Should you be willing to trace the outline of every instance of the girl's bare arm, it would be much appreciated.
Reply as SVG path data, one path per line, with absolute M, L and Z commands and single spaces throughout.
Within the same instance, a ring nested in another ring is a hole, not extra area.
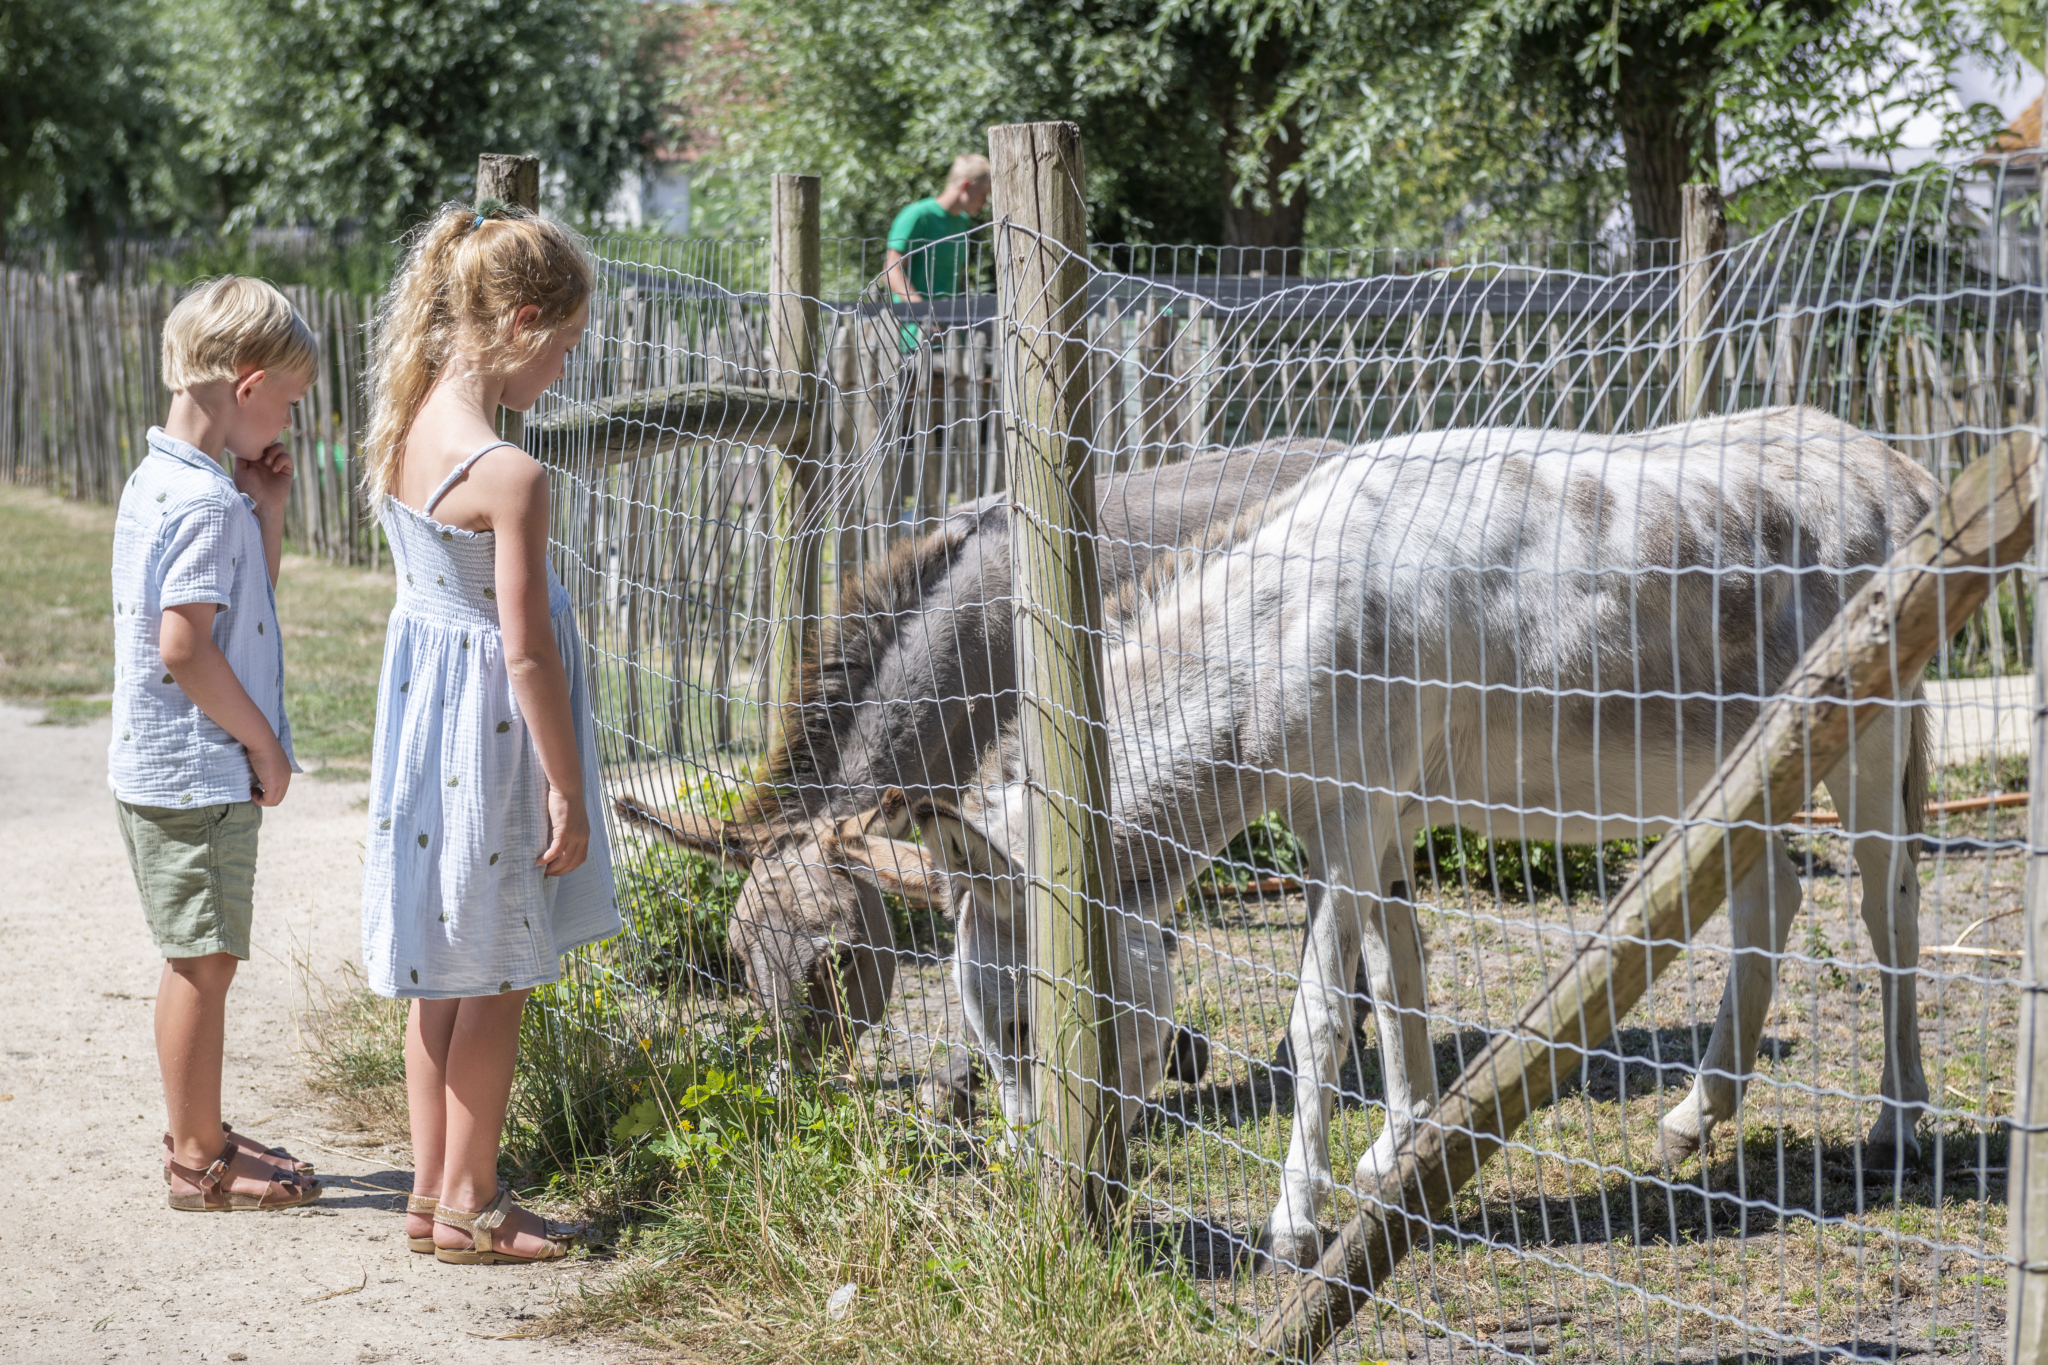
M 529 459 L 493 474 L 494 505 L 491 521 L 495 537 L 495 586 L 510 680 L 549 783 L 550 842 L 538 860 L 551 875 L 564 875 L 586 860 L 590 835 L 582 772 L 570 708 L 567 675 L 558 651 L 551 623 L 546 562 L 550 506 L 546 469 Z

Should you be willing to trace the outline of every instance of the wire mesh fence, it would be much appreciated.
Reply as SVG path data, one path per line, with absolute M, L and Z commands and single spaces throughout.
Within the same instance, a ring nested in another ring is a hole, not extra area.
M 2038 187 L 1997 164 L 1850 189 L 1716 254 L 1567 270 L 1500 260 L 1238 276 L 1160 258 L 1085 267 L 1085 291 L 1061 329 L 1094 498 L 1101 715 L 1089 718 L 1101 754 L 1106 974 L 1086 984 L 1118 1042 L 1109 1081 L 1133 1226 L 1247 1333 L 1334 1227 L 1362 1205 L 1435 1098 L 1587 952 L 1659 946 L 1602 940 L 1602 909 L 1661 844 L 1798 662 L 1958 476 L 2041 423 Z M 905 303 L 869 254 L 827 243 L 824 278 L 869 272 L 859 289 L 822 291 L 815 391 L 778 366 L 764 250 L 599 243 L 607 283 L 586 344 L 530 441 L 559 466 L 557 549 L 592 646 L 630 931 L 549 998 L 549 1027 L 584 1048 L 728 1046 L 755 1017 L 964 1155 L 928 1178 L 955 1189 L 1041 1118 L 1029 821 L 1037 800 L 1019 736 L 1019 550 L 1032 528 L 1008 480 L 1033 401 L 1017 304 L 993 297 L 996 228 L 956 242 L 960 292 Z M 2007 1156 L 2019 1012 L 2033 594 L 2022 573 L 2000 565 L 1981 608 L 1939 623 L 1939 648 L 1855 714 L 1849 747 L 1764 820 L 1684 819 L 1687 843 L 1769 834 L 1756 868 L 1686 914 L 1682 953 L 1617 1025 L 1556 1065 L 1528 1122 L 1424 1228 L 1334 1348 L 1343 1358 L 2003 1358 Z M 794 557 L 822 603 L 799 667 L 776 663 Z

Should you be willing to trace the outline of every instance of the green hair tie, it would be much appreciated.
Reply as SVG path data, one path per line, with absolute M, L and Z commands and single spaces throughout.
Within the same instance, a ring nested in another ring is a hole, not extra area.
M 508 215 L 508 206 L 500 199 L 488 196 L 477 204 L 472 230 L 482 225 L 487 218 L 500 218 Z

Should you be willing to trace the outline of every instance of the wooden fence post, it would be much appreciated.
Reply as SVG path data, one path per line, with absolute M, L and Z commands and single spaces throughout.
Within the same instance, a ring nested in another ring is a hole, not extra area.
M 476 201 L 479 206 L 486 199 L 495 198 L 508 205 L 532 212 L 538 212 L 541 163 L 539 157 L 486 153 L 479 155 L 476 178 Z M 523 414 L 500 410 L 498 427 L 501 438 L 523 445 Z
M 2013 1365 L 2041 1365 L 2048 1360 L 2048 1005 L 2040 993 L 2048 971 L 2048 857 L 2048 802 L 2036 801 L 2029 810 L 2029 853 L 2024 886 L 2023 964 L 2020 983 L 2018 1049 L 2015 1061 L 2015 1098 L 2008 1156 L 2008 1234 L 2011 1263 L 2008 1273 L 2009 1362 Z M 2040 609 L 2048 583 L 2048 529 L 2037 520 L 2033 573 L 2035 578 L 2033 709 L 2030 762 L 2031 790 L 2048 778 L 2048 614 Z M 2036 380 L 2034 421 L 2048 452 L 2048 366 Z M 2048 218 L 2036 232 L 2040 263 L 2048 266 Z M 2048 354 L 2048 313 L 2037 321 L 2044 354 Z M 2048 128 L 2044 128 L 2039 164 L 2048 167 Z M 2040 190 L 2043 209 L 2048 209 L 2048 177 L 2043 177 Z M 2048 519 L 2048 499 L 2034 509 L 2037 519 Z
M 1725 901 L 1727 891 L 1763 857 L 1773 825 L 1803 806 L 1815 772 L 1828 772 L 1849 752 L 1851 716 L 1871 701 L 1891 697 L 1898 681 L 1918 678 L 1950 629 L 1979 608 L 2001 568 L 2016 566 L 2034 544 L 2042 450 L 2034 435 L 2022 432 L 1964 469 L 1940 503 L 1825 630 L 1692 803 L 1676 830 L 1658 843 L 1617 896 L 1604 920 L 1538 999 L 1476 1056 L 1414 1129 L 1376 1189 L 1361 1191 L 1360 1210 L 1325 1249 L 1314 1271 L 1296 1282 L 1256 1337 L 1259 1348 L 1288 1360 L 1314 1359 L 1450 1207 L 1460 1189 L 1613 1028 Z M 2013 1171 L 2014 1200 L 2027 1184 Z M 2026 1235 L 2042 1240 L 2037 1222 Z
M 776 374 L 772 389 L 796 394 L 801 409 L 781 452 L 774 489 L 776 562 L 771 601 L 772 659 L 767 676 L 784 704 L 794 704 L 801 652 L 822 611 L 820 574 L 823 533 L 823 501 L 813 494 L 820 485 L 816 409 L 821 288 L 820 179 L 813 175 L 775 174 L 772 178 L 769 272 L 771 341 Z
M 1027 954 L 1032 970 L 1030 1045 L 1037 1055 L 1033 1086 L 1048 1192 L 1082 1224 L 1106 1225 L 1124 1192 L 1126 1153 L 1116 1097 L 1119 1085 L 1104 886 L 1107 848 L 1106 741 L 1097 654 L 1101 623 L 1084 331 L 1088 277 L 1082 146 L 1076 124 L 1049 122 L 991 127 L 999 329 L 1006 349 L 1004 410 L 1016 591 L 1015 638 L 1022 746 L 1031 787 Z
M 1684 421 L 1714 408 L 1714 369 L 1711 360 L 1716 342 L 1709 334 L 1718 320 L 1714 255 L 1725 246 L 1725 217 L 1719 187 L 1709 184 L 1683 185 L 1679 333 L 1684 350 L 1680 409 L 1675 417 Z

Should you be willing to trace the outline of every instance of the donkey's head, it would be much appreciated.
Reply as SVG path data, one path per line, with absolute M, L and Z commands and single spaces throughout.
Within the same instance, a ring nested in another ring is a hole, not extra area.
M 923 797 L 909 803 L 910 814 L 939 870 L 951 876 L 954 895 L 972 903 L 972 910 L 1002 925 L 1022 921 L 1028 853 L 1025 841 L 1030 788 L 1026 782 L 1014 781 L 975 789 L 959 802 L 940 797 Z
M 628 797 L 617 798 L 619 815 L 677 846 L 750 874 L 728 922 L 730 944 L 745 963 L 750 986 L 800 1053 L 848 1049 L 884 1015 L 898 964 L 883 893 L 897 894 L 920 906 L 945 907 L 949 900 L 946 878 L 921 847 L 903 840 L 913 821 L 902 792 L 890 789 L 881 806 L 846 818 L 775 819 L 750 823 L 651 809 Z

